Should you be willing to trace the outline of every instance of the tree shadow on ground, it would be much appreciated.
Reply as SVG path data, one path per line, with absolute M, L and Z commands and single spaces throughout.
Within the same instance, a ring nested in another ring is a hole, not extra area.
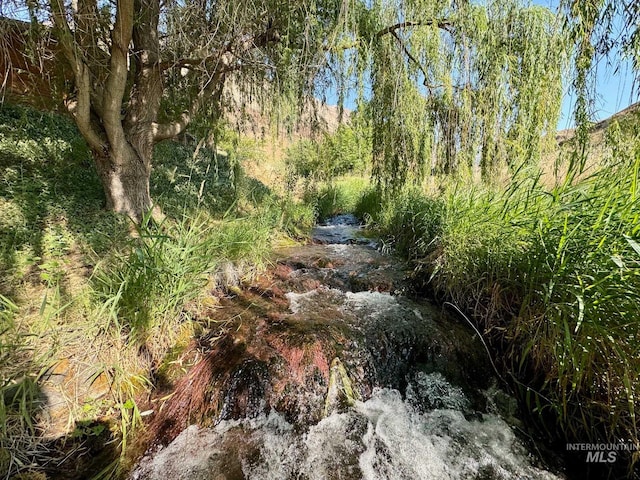
M 91 254 L 104 252 L 128 234 L 127 221 L 103 210 L 104 197 L 99 179 L 91 161 L 90 153 L 70 120 L 55 115 L 4 105 L 0 109 L 0 274 L 0 293 L 12 294 L 10 282 L 32 276 L 44 281 L 61 274 L 70 257 L 85 263 L 90 262 Z

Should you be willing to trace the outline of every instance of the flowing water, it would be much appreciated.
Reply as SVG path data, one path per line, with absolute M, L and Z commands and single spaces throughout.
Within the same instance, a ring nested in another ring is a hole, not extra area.
M 314 230 L 315 239 L 324 243 L 283 251 L 274 272 L 253 289 L 259 296 L 233 298 L 226 307 L 230 315 L 240 302 L 244 316 L 227 342 L 216 340 L 206 368 L 197 366 L 176 389 L 181 395 L 158 416 L 157 424 L 179 425 L 177 413 L 207 406 L 200 417 L 193 417 L 161 442 L 154 443 L 132 473 L 130 479 L 275 479 L 556 479 L 561 477 L 544 469 L 515 432 L 505 395 L 494 387 L 483 348 L 466 326 L 455 322 L 427 304 L 404 297 L 406 272 L 400 262 L 375 251 L 373 242 L 363 237 L 354 217 L 340 216 Z M 196 383 L 201 371 L 206 369 L 209 392 L 200 403 L 194 403 Z

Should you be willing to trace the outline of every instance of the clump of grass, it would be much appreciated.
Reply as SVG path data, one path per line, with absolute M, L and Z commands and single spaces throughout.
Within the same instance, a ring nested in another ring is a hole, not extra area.
M 435 248 L 442 234 L 442 217 L 444 213 L 444 205 L 440 200 L 426 196 L 416 188 L 409 188 L 395 195 L 388 195 L 381 210 L 377 215 L 377 223 L 383 226 L 382 232 L 385 243 L 391 246 L 400 254 L 414 262 L 428 257 Z
M 48 423 L 42 414 L 41 388 L 55 365 L 66 364 L 63 374 L 79 380 L 83 391 L 61 391 L 68 408 L 68 426 L 77 421 L 78 429 L 65 433 L 65 426 L 56 424 L 48 431 L 75 443 L 89 436 L 108 435 L 110 445 L 122 444 L 113 451 L 126 450 L 131 433 L 142 422 L 136 399 L 151 388 L 155 370 L 177 340 L 183 346 L 203 329 L 217 328 L 213 322 L 196 323 L 201 308 L 214 289 L 223 289 L 264 267 L 274 241 L 285 235 L 304 238 L 314 222 L 312 207 L 274 194 L 270 189 L 243 173 L 241 162 L 247 151 L 214 152 L 202 146 L 165 142 L 158 147 L 151 181 L 153 197 L 160 202 L 168 219 L 159 226 L 147 219 L 131 238 L 129 220 L 103 210 L 103 192 L 88 151 L 72 122 L 54 115 L 2 104 L 0 108 L 0 382 L 0 476 L 43 471 L 61 452 L 41 437 Z M 118 458 L 104 470 L 105 479 L 118 468 Z M 107 416 L 108 423 L 95 422 Z
M 0 476 L 5 479 L 25 465 L 31 465 L 50 456 L 47 447 L 40 437 L 35 418 L 40 409 L 39 400 L 39 391 L 37 386 L 38 372 L 34 372 L 33 352 L 28 340 L 28 335 L 19 328 L 15 318 L 19 311 L 19 307 L 7 297 L 0 295 L 0 364 L 2 368 L 0 372 Z
M 384 208 L 385 203 L 384 196 L 379 188 L 375 186 L 370 186 L 362 191 L 355 205 L 353 212 L 357 217 L 367 223 L 374 224 L 380 223 L 380 215 Z
M 548 191 L 535 172 L 522 172 L 505 191 L 480 186 L 449 189 L 441 198 L 427 198 L 411 191 L 389 202 L 377 217 L 378 227 L 415 264 L 436 294 L 464 309 L 501 353 L 502 362 L 531 411 L 540 413 L 540 426 L 553 436 L 582 441 L 639 441 L 637 426 L 640 386 L 636 380 L 640 365 L 637 321 L 640 316 L 640 205 L 638 185 L 640 178 L 640 141 L 617 144 L 596 174 L 573 182 L 571 178 Z
M 162 207 L 165 214 L 176 219 L 183 215 L 193 215 L 199 210 L 206 210 L 214 215 L 223 215 L 237 202 L 240 195 L 239 188 L 243 179 L 241 166 L 230 153 L 216 151 L 203 145 L 185 144 L 172 141 L 167 141 L 159 144 L 155 149 L 153 177 L 151 183 L 153 197 Z
M 130 240 L 127 248 L 117 251 L 97 265 L 92 278 L 93 288 L 96 294 L 96 303 L 101 304 L 105 315 L 110 318 L 116 331 L 122 332 L 138 340 L 143 340 L 168 318 L 178 315 L 183 305 L 194 296 L 206 281 L 206 273 L 212 266 L 212 258 L 207 256 L 212 248 L 202 236 L 205 229 L 201 222 L 185 222 L 169 227 L 155 227 L 149 219 L 137 228 L 137 237 Z

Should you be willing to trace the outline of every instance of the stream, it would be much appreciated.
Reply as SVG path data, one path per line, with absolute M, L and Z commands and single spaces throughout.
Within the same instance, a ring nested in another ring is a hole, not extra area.
M 234 479 L 478 479 L 558 479 L 563 477 L 546 470 L 518 431 L 515 402 L 499 389 L 482 343 L 469 326 L 425 301 L 409 298 L 408 268 L 399 260 L 376 250 L 376 243 L 365 237 L 354 216 L 341 215 L 314 229 L 314 244 L 279 250 L 274 267 L 242 289 L 223 298 L 211 314 L 214 319 L 226 319 L 225 333 L 199 339 L 196 358 L 187 373 L 172 380 L 149 424 L 150 437 L 145 454 L 130 473 L 130 480 L 157 479 L 229 480 Z

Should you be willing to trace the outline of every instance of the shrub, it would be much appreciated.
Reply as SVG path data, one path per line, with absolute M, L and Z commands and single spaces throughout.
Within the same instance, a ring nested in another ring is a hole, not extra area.
M 287 149 L 285 161 L 291 173 L 297 177 L 316 180 L 325 180 L 349 174 L 362 174 L 370 164 L 371 148 L 367 141 L 353 128 L 347 125 L 340 125 L 334 133 L 325 135 L 318 141 L 303 139 L 296 142 Z

